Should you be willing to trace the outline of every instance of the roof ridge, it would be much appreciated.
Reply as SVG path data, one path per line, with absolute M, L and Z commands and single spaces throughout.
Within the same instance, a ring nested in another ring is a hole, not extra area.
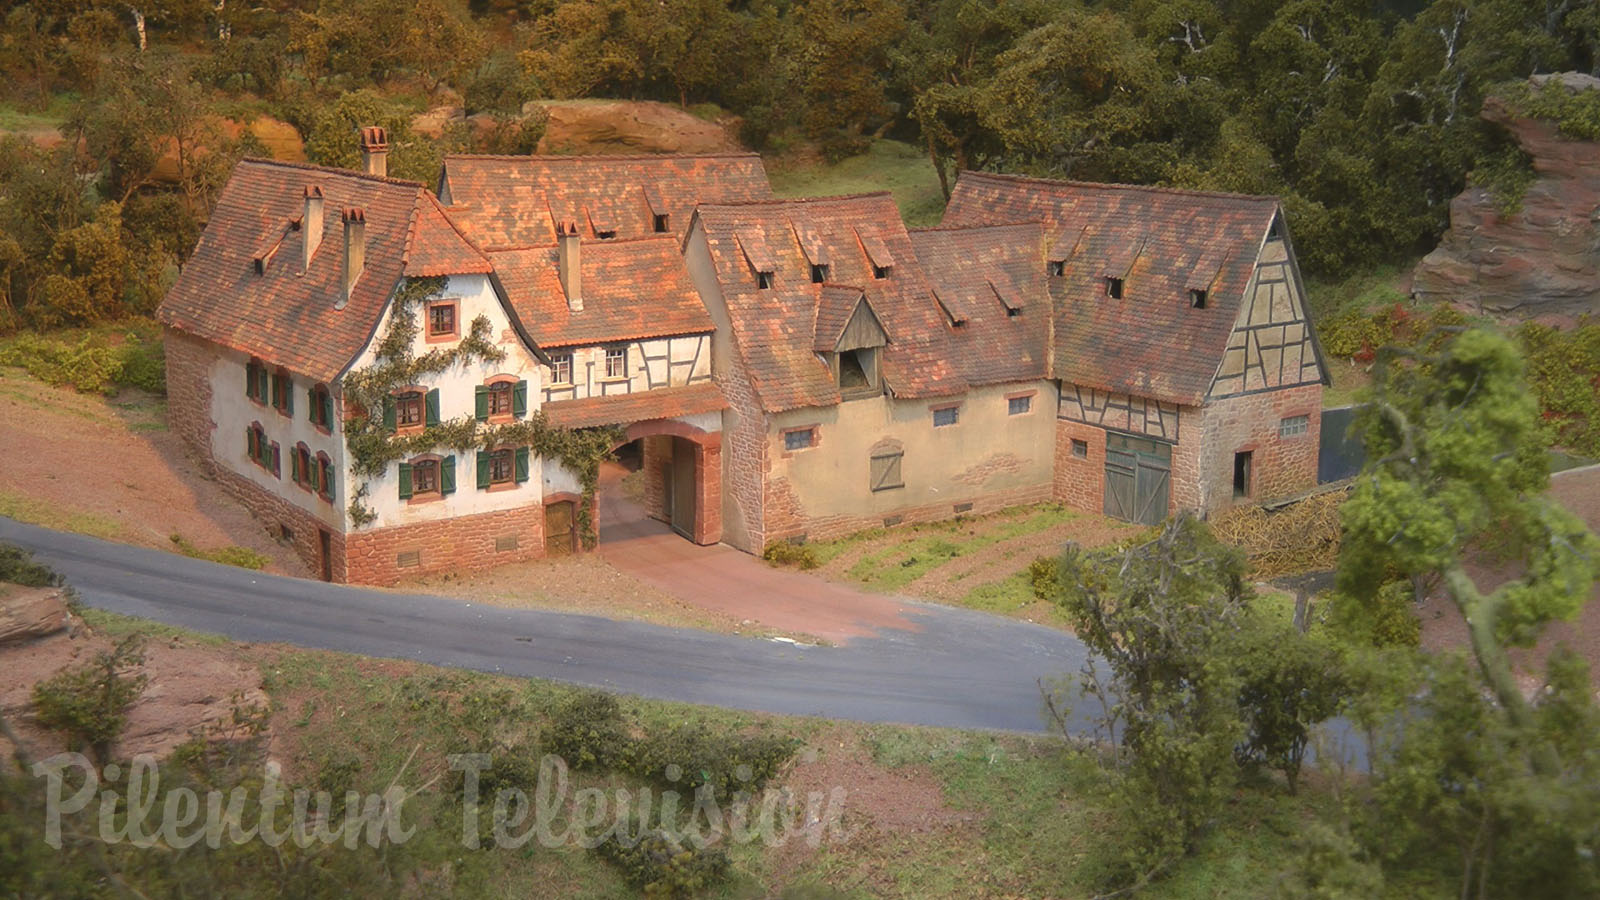
M 407 233 L 402 252 L 402 265 L 409 263 L 413 247 L 413 243 L 422 213 L 420 208 L 422 200 L 426 199 L 431 205 L 432 209 L 478 258 L 487 264 L 489 260 L 482 248 L 459 228 L 430 189 L 420 185 L 413 203 L 411 220 L 408 224 Z
M 989 223 L 962 225 L 945 225 L 923 226 L 907 229 L 909 234 L 913 234 L 932 232 L 950 232 L 1029 227 L 1044 228 L 1043 220 L 1025 220 L 1014 222 Z
M 607 161 L 664 160 L 723 158 L 760 158 L 760 153 L 753 151 L 719 151 L 702 153 L 640 154 L 477 154 L 461 153 L 445 154 L 444 160 L 477 160 L 542 162 L 565 161 L 577 162 L 598 160 Z
M 1037 184 L 1046 186 L 1119 190 L 1131 190 L 1165 194 L 1194 196 L 1221 199 L 1234 199 L 1276 203 L 1281 203 L 1281 198 L 1276 195 L 1249 194 L 1151 185 L 1142 185 L 1112 182 L 1098 182 L 1056 179 L 1020 174 L 984 172 L 973 170 L 963 170 L 958 173 L 958 178 L 965 176 L 984 179 Z
M 882 197 L 892 197 L 892 191 L 886 189 L 875 191 L 816 197 L 769 198 L 740 201 L 702 202 L 697 204 L 697 208 L 747 207 L 756 206 L 775 206 L 787 204 L 797 204 L 842 201 Z
M 257 164 L 306 171 L 319 172 L 336 176 L 377 182 L 392 185 L 425 189 L 426 185 L 420 182 L 375 175 L 337 167 L 248 156 L 240 159 L 239 164 Z
M 670 233 L 652 233 L 640 235 L 603 239 L 591 239 L 582 242 L 590 248 L 600 247 L 639 244 L 653 242 L 676 242 L 676 236 Z M 557 248 L 557 242 L 552 241 L 548 243 L 509 245 L 502 246 L 496 245 L 482 251 L 487 254 L 526 251 Z

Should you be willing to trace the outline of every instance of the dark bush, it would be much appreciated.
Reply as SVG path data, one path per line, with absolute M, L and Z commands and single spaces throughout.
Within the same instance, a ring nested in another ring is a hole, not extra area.
M 715 734 L 700 726 L 679 726 L 630 742 L 621 770 L 665 788 L 689 794 L 708 784 L 718 802 L 727 801 L 737 790 L 755 791 L 763 787 L 796 752 L 798 745 L 793 739 L 764 735 L 747 737 L 735 734 Z
M 18 547 L 6 544 L 0 544 L 0 581 L 30 587 L 53 587 L 62 584 L 62 578 L 51 569 L 41 564 L 33 562 L 31 553 Z
M 71 750 L 88 749 L 99 764 L 109 762 L 111 747 L 125 728 L 127 710 L 143 691 L 147 681 L 146 674 L 133 675 L 144 663 L 143 636 L 136 634 L 123 639 L 112 650 L 100 653 L 88 664 L 63 671 L 34 686 L 32 701 L 40 724 L 63 733 Z
M 1030 563 L 1027 572 L 1031 591 L 1035 597 L 1041 600 L 1051 600 L 1055 595 L 1057 586 L 1058 570 L 1057 560 L 1052 557 L 1038 557 Z
M 819 563 L 814 550 L 811 546 L 787 541 L 775 541 L 765 548 L 762 555 L 765 560 L 774 565 L 795 567 L 804 570 L 816 569 Z
M 542 736 L 542 746 L 545 751 L 560 756 L 571 769 L 610 769 L 616 767 L 627 751 L 629 739 L 619 704 L 613 696 L 597 690 L 588 690 L 573 696 L 556 710 L 548 727 Z
M 675 836 L 658 829 L 646 833 L 637 844 L 630 847 L 619 841 L 614 833 L 595 848 L 597 853 L 618 867 L 625 881 L 648 897 L 685 898 L 701 894 L 725 879 L 731 863 L 723 850 L 712 847 L 698 848 L 685 844 Z

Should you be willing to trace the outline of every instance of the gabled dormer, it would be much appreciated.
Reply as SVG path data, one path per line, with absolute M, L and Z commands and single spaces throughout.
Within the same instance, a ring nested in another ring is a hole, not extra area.
M 881 351 L 889 342 L 886 331 L 860 288 L 840 286 L 825 288 L 819 301 L 814 349 L 827 364 L 843 401 L 881 395 L 883 390 L 881 372 Z

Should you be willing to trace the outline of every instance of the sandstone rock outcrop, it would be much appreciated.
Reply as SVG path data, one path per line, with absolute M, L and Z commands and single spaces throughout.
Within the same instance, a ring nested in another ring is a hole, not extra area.
M 1518 212 L 1502 216 L 1487 188 L 1471 186 L 1451 202 L 1450 225 L 1438 248 L 1423 259 L 1414 272 L 1412 289 L 1415 295 L 1453 302 L 1471 312 L 1512 319 L 1566 319 L 1587 313 L 1600 315 L 1600 143 L 1572 139 L 1561 134 L 1554 122 L 1521 116 L 1498 97 L 1486 99 L 1481 116 L 1507 129 L 1532 159 L 1536 177 L 1528 187 Z M 1574 73 L 1552 76 L 1568 90 L 1600 91 L 1600 79 Z M 1535 90 L 1547 79 L 1535 76 Z
M 0 644 L 45 636 L 64 629 L 68 623 L 68 612 L 60 590 L 53 588 L 23 588 L 0 584 Z
M 708 153 L 742 150 L 724 125 L 699 118 L 675 106 L 654 102 L 585 100 L 581 101 L 534 101 L 533 105 L 544 106 L 549 115 L 545 133 L 538 146 L 538 153 L 590 154 L 647 153 Z

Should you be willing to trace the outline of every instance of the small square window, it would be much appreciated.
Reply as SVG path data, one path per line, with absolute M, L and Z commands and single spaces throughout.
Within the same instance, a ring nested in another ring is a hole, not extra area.
M 498 382 L 488 386 L 486 397 L 487 414 L 491 417 L 509 416 L 513 413 L 512 394 L 512 382 Z
M 1065 260 L 1051 260 L 1048 264 L 1048 275 L 1055 277 L 1063 277 L 1065 274 Z
M 1309 415 L 1304 415 L 1281 418 L 1279 429 L 1280 437 L 1289 437 L 1303 435 L 1309 431 Z
M 513 483 L 515 477 L 514 456 L 514 451 L 510 449 L 503 449 L 492 452 L 489 458 L 489 479 L 491 484 Z
M 1077 439 L 1072 439 L 1071 444 L 1071 452 L 1073 457 L 1083 459 L 1088 458 L 1088 445 L 1085 440 Z
M 1124 282 L 1122 278 L 1110 277 L 1105 278 L 1105 292 L 1108 297 L 1112 299 L 1121 299 L 1123 295 Z
M 815 444 L 815 429 L 810 428 L 784 431 L 785 450 L 790 452 L 812 448 Z
M 551 355 L 552 384 L 571 384 L 573 380 L 573 357 L 571 353 Z
M 1032 396 L 1023 396 L 1019 397 L 1013 397 L 1008 399 L 1008 414 L 1013 416 L 1025 414 L 1031 411 Z
M 627 348 L 608 348 L 605 353 L 605 373 L 607 378 L 626 378 L 628 374 Z
M 770 289 L 773 284 L 774 273 L 770 272 L 757 272 L 758 289 Z
M 1207 300 L 1207 291 L 1203 289 L 1192 289 L 1188 291 L 1191 308 L 1202 309 L 1206 308 Z
M 872 271 L 874 279 L 881 280 L 889 278 L 891 270 L 891 266 L 884 266 L 872 265 Z
M 811 267 L 811 281 L 814 283 L 824 283 L 828 280 L 829 274 L 829 266 L 825 264 L 813 264 Z
M 454 303 L 440 303 L 428 306 L 428 332 L 430 337 L 450 336 L 456 334 L 456 307 Z
M 952 406 L 933 410 L 933 425 L 936 427 L 943 427 L 957 424 L 959 417 L 959 407 Z
M 439 467 L 437 461 L 427 460 L 412 464 L 412 486 L 413 496 L 440 492 L 438 479 Z
M 656 233 L 667 233 L 669 230 L 669 218 L 667 214 L 656 214 L 653 218 L 653 228 Z
M 423 394 L 419 392 L 408 392 L 399 395 L 396 399 L 395 406 L 397 427 L 414 427 L 423 425 L 424 409 L 424 401 Z

